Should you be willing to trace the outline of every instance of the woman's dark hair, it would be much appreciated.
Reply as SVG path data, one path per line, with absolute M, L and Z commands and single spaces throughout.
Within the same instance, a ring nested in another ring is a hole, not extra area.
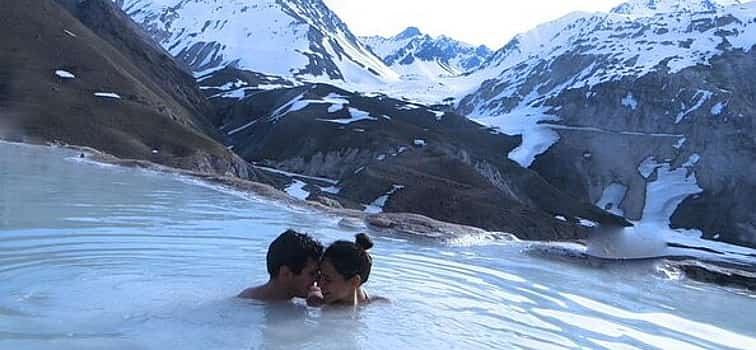
M 350 279 L 358 274 L 361 279 L 361 285 L 368 281 L 372 265 L 372 258 L 368 252 L 369 249 L 373 247 L 373 243 L 367 234 L 361 233 L 356 235 L 355 242 L 351 242 L 342 240 L 332 243 L 325 251 L 323 255 L 323 260 L 329 260 L 338 273 L 342 275 L 345 279 Z

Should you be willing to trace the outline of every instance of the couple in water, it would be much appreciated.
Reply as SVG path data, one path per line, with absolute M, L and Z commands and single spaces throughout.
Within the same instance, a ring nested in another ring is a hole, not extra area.
M 244 290 L 238 297 L 269 302 L 289 301 L 294 298 L 306 298 L 309 306 L 334 305 L 362 305 L 384 298 L 370 298 L 362 286 L 368 281 L 372 265 L 372 258 L 368 252 L 373 245 L 371 240 L 365 233 L 357 234 L 354 242 L 340 240 L 333 243 L 324 251 L 323 245 L 308 235 L 291 230 L 286 230 L 270 244 L 267 254 L 267 268 L 270 278 L 268 282 L 262 285 Z

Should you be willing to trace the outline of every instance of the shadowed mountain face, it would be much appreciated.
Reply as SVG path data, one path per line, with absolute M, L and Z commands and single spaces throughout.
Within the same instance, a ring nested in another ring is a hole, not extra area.
M 671 189 L 684 189 L 678 195 L 665 197 L 680 205 L 668 212 L 672 226 L 702 230 L 707 238 L 748 245 L 756 245 L 756 202 L 752 199 L 756 194 L 756 183 L 750 174 L 756 173 L 756 143 L 752 112 L 756 107 L 756 91 L 748 76 L 756 70 L 756 51 L 728 53 L 712 59 L 709 66 L 692 67 L 675 74 L 661 71 L 636 79 L 627 79 L 595 86 L 590 98 L 586 99 L 587 90 L 576 90 L 546 101 L 546 105 L 563 106 L 557 113 L 561 118 L 556 127 L 571 126 L 557 129 L 561 140 L 531 166 L 554 184 L 581 198 L 599 201 L 613 184 L 623 186 L 627 193 L 614 205 L 628 217 L 639 219 L 651 215 L 648 202 L 659 197 L 653 187 L 664 183 Z M 630 95 L 637 104 L 634 108 L 621 106 L 622 101 Z M 674 122 L 682 112 L 673 113 L 683 104 L 687 112 L 678 123 Z
M 128 18 L 109 2 L 104 0 L 64 1 L 40 0 L 30 7 L 27 1 L 7 0 L 0 4 L 3 20 L 0 24 L 4 37 L 0 54 L 0 108 L 4 119 L 0 127 L 0 137 L 11 140 L 38 142 L 58 142 L 91 147 L 125 158 L 145 159 L 172 166 L 189 169 L 248 177 L 247 165 L 243 161 L 229 152 L 216 140 L 219 136 L 206 116 L 212 113 L 190 76 L 176 65 L 171 57 L 160 50 L 138 31 Z
M 559 240 L 585 238 L 588 220 L 613 225 L 623 225 L 624 221 L 589 204 L 580 202 L 549 184 L 535 172 L 521 167 L 506 157 L 506 150 L 515 148 L 520 139 L 494 132 L 455 113 L 447 112 L 377 94 L 357 94 L 327 85 L 319 84 L 269 90 L 257 90 L 244 87 L 255 85 L 258 76 L 226 70 L 203 80 L 204 91 L 218 109 L 218 128 L 229 138 L 234 150 L 245 159 L 258 165 L 290 172 L 278 186 L 293 195 L 335 205 L 375 212 L 412 212 L 447 221 L 513 233 L 528 239 Z M 234 91 L 241 91 L 236 98 Z
M 637 0 L 621 5 L 609 14 L 575 13 L 520 35 L 494 54 L 484 67 L 470 75 L 483 81 L 478 90 L 462 99 L 456 111 L 508 133 L 523 135 L 523 144 L 508 156 L 523 165 L 537 171 L 551 183 L 575 196 L 633 220 L 649 221 L 702 231 L 705 238 L 756 246 L 756 212 L 752 198 L 756 193 L 756 182 L 753 178 L 756 144 L 753 123 L 755 93 L 750 78 L 755 70 L 756 2 L 741 4 L 737 1 L 678 0 Z

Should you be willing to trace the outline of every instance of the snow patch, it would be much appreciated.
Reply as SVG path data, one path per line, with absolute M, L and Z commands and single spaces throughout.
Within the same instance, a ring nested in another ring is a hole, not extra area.
M 681 137 L 673 147 L 678 150 L 680 150 L 687 141 L 687 138 L 683 137 L 682 139 Z
M 320 101 L 302 100 L 298 100 L 293 103 L 285 114 L 286 114 L 299 111 L 304 109 L 310 105 L 311 104 L 316 103 L 320 103 Z
M 662 223 L 668 227 L 670 218 L 673 214 L 681 202 L 690 195 L 701 193 L 703 190 L 699 187 L 694 173 L 689 171 L 688 167 L 684 166 L 676 169 L 672 169 L 670 163 L 657 163 L 652 166 L 656 170 L 657 176 L 656 180 L 647 184 L 646 191 L 646 202 L 643 210 L 642 221 L 650 221 Z M 701 158 L 695 153 L 688 160 L 686 164 L 691 166 Z
M 620 183 L 614 182 L 607 186 L 603 192 L 602 197 L 596 202 L 596 206 L 600 208 L 620 216 L 624 216 L 624 211 L 620 207 L 620 206 L 624 200 L 628 187 Z
M 713 106 L 710 111 L 710 112 L 713 116 L 717 116 L 721 115 L 724 110 L 727 106 L 728 103 L 726 102 L 719 102 Z
M 559 140 L 559 135 L 550 126 L 540 123 L 546 121 L 556 121 L 560 119 L 555 116 L 546 114 L 544 108 L 539 108 L 522 105 L 506 115 L 496 115 L 488 117 L 483 116 L 481 117 L 470 116 L 471 119 L 487 126 L 493 127 L 506 134 L 512 136 L 522 136 L 522 143 L 508 154 L 509 159 L 514 161 L 526 168 L 530 167 L 537 156 L 545 152 Z
M 426 144 L 425 140 L 419 139 L 415 139 L 413 143 L 415 144 L 413 145 L 420 147 L 424 147 Z
M 212 96 L 209 98 L 215 98 L 219 97 L 224 98 L 233 98 L 238 100 L 243 98 L 246 97 L 246 91 L 249 90 L 254 90 L 250 88 L 240 88 L 235 90 L 229 91 Z
M 625 96 L 622 100 L 622 105 L 633 110 L 636 110 L 638 106 L 638 102 L 634 97 L 631 92 L 628 92 L 627 96 Z
M 429 110 L 429 112 L 433 113 L 435 116 L 436 120 L 442 120 L 446 113 L 447 112 L 439 111 Z
M 710 99 L 713 94 L 712 92 L 704 90 L 698 90 L 693 98 L 696 101 L 694 105 L 688 109 L 679 113 L 676 118 L 675 121 L 676 124 L 680 123 L 687 115 L 697 110 L 701 107 Z M 684 108 L 685 106 L 683 103 L 682 107 Z
M 249 84 L 239 79 L 236 80 L 231 82 L 227 82 L 226 84 L 219 86 L 200 86 L 201 91 L 202 90 L 216 89 L 220 90 L 227 91 L 234 89 L 236 89 L 247 86 Z
M 638 170 L 642 177 L 648 179 L 653 172 L 662 165 L 656 162 L 655 157 L 651 156 L 647 158 L 639 165 Z
M 578 224 L 585 227 L 592 228 L 599 226 L 598 223 L 595 222 L 590 220 L 578 217 Z
M 699 154 L 692 154 L 680 168 L 672 169 L 669 163 L 657 163 L 653 157 L 646 158 L 639 168 L 642 175 L 647 178 L 656 170 L 656 180 L 648 183 L 646 187 L 646 201 L 641 219 L 634 226 L 615 230 L 604 230 L 588 239 L 586 253 L 595 256 L 614 259 L 621 258 L 642 258 L 668 256 L 695 256 L 718 260 L 729 261 L 736 260 L 750 264 L 756 263 L 756 250 L 703 239 L 700 230 L 671 230 L 670 225 L 670 218 L 683 200 L 687 197 L 703 192 L 696 182 L 695 174 L 689 169 L 702 159 Z M 697 249 L 667 247 L 669 243 L 699 248 L 705 248 L 714 252 L 704 251 Z
M 306 185 L 306 183 L 302 181 L 298 180 L 293 180 L 293 183 L 286 188 L 285 192 L 291 196 L 297 198 L 301 200 L 305 200 L 310 194 L 309 192 L 303 189 Z
M 694 166 L 700 161 L 701 157 L 698 153 L 693 153 L 686 162 L 681 166 L 688 168 L 690 168 Z
M 117 94 L 112 92 L 96 92 L 95 91 L 94 96 L 98 97 L 116 99 L 121 99 L 120 95 Z
M 320 121 L 329 122 L 345 125 L 349 124 L 363 120 L 370 120 L 374 121 L 378 118 L 371 117 L 369 112 L 367 112 L 354 108 L 349 107 L 348 109 L 351 116 L 351 119 L 315 119 Z
M 299 107 L 302 105 L 298 103 L 303 99 L 304 94 L 301 94 L 296 97 L 292 99 L 272 112 L 270 118 L 269 116 L 267 120 L 275 123 L 279 120 L 287 115 L 291 111 L 292 107 L 296 105 Z
M 671 217 L 681 202 L 690 195 L 699 193 L 703 190 L 697 185 L 695 176 L 686 165 L 672 170 L 670 163 L 659 163 L 652 157 L 648 157 L 639 167 L 639 171 L 643 177 L 648 179 L 656 171 L 656 180 L 647 183 L 646 188 L 645 203 L 641 219 L 632 227 L 623 228 L 614 230 L 606 230 L 590 238 L 587 243 L 587 254 L 607 258 L 641 258 L 665 256 L 671 253 L 666 242 L 676 242 L 673 238 L 680 234 L 669 228 Z M 694 164 L 698 161 L 698 157 L 692 155 L 685 165 Z
M 340 104 L 332 104 L 328 109 L 328 113 L 334 113 L 339 111 L 343 109 L 344 106 Z
M 346 105 L 350 103 L 345 97 L 334 93 L 330 93 L 330 94 L 323 98 L 323 102 L 332 104 L 328 109 L 328 113 L 334 113 L 343 109 Z
M 66 79 L 75 79 L 76 77 L 75 75 L 67 71 L 63 70 L 56 70 L 55 73 L 59 78 Z
M 366 207 L 364 211 L 368 213 L 376 214 L 377 213 L 382 213 L 385 205 L 390 196 L 394 194 L 398 191 L 404 188 L 404 186 L 398 185 L 393 185 L 392 190 L 379 197 Z
M 328 187 L 321 187 L 321 191 L 328 193 L 335 194 L 339 194 L 341 190 L 341 188 L 336 186 L 330 186 Z
M 396 106 L 394 107 L 398 110 L 405 110 L 405 111 L 421 109 L 422 107 L 419 105 L 408 103 L 406 103 L 400 106 Z
M 328 103 L 337 104 L 349 104 L 350 102 L 345 98 L 347 97 L 334 93 L 330 93 L 330 94 L 324 97 L 323 100 Z

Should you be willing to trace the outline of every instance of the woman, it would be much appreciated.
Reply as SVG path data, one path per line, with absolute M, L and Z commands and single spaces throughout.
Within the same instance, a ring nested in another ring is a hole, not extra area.
M 319 285 L 313 288 L 308 298 L 308 304 L 315 306 L 324 303 L 328 305 L 347 305 L 351 306 L 365 304 L 379 300 L 388 301 L 384 298 L 376 297 L 371 298 L 362 287 L 368 280 L 372 266 L 372 258 L 367 250 L 373 247 L 373 243 L 367 234 L 361 233 L 356 236 L 355 242 L 343 241 L 336 241 L 326 249 L 320 262 L 320 274 Z

